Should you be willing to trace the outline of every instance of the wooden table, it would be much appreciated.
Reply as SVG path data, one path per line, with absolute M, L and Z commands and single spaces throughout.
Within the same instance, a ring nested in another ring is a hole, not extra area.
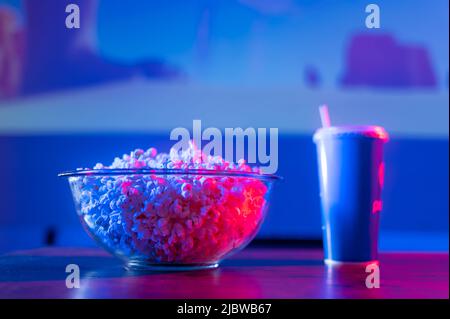
M 246 249 L 227 260 L 218 269 L 188 272 L 162 273 L 133 273 L 125 271 L 119 261 L 98 249 L 56 248 L 46 248 L 12 253 L 0 257 L 0 298 L 190 298 L 449 298 L 449 262 L 448 253 L 383 253 L 380 257 L 380 266 L 381 288 L 367 289 L 365 283 L 367 274 L 364 267 L 350 266 L 327 266 L 322 263 L 322 250 L 309 248 L 257 248 Z M 67 264 L 79 264 L 81 276 L 80 288 L 68 289 L 65 284 L 67 274 L 65 270 Z

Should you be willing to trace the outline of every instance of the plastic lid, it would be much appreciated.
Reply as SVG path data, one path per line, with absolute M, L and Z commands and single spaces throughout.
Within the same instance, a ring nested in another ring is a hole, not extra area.
M 372 138 L 380 139 L 387 142 L 389 138 L 388 134 L 383 127 L 377 126 L 332 126 L 325 128 L 321 128 L 316 131 L 313 138 L 314 141 L 325 138 L 330 137 L 341 137 L 362 136 Z

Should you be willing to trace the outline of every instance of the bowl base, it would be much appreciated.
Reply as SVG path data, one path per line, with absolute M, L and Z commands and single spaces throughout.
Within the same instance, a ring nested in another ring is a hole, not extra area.
M 191 271 L 209 269 L 215 269 L 220 265 L 217 263 L 210 263 L 188 264 L 157 264 L 134 260 L 135 261 L 130 261 L 125 265 L 125 269 L 129 271 L 162 271 L 166 272 L 187 271 Z

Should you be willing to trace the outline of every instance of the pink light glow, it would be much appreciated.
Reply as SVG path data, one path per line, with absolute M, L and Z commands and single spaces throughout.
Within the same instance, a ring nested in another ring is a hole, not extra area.
M 382 163 L 380 163 L 378 171 L 378 181 L 381 188 L 383 188 L 384 184 L 385 165 L 383 161 Z
M 374 214 L 379 212 L 383 209 L 382 208 L 383 205 L 381 200 L 374 200 L 372 206 L 372 213 Z

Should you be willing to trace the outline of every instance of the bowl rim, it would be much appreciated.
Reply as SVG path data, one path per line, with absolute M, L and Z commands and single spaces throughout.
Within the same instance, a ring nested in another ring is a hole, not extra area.
M 282 180 L 282 177 L 274 174 L 263 174 L 252 172 L 247 172 L 235 170 L 223 170 L 201 169 L 169 169 L 165 168 L 161 169 L 155 168 L 141 168 L 137 169 L 129 168 L 117 168 L 89 169 L 80 169 L 62 172 L 58 174 L 58 177 L 94 176 L 106 176 L 129 175 L 197 175 L 216 176 L 239 177 L 243 177 L 254 178 L 264 180 Z

